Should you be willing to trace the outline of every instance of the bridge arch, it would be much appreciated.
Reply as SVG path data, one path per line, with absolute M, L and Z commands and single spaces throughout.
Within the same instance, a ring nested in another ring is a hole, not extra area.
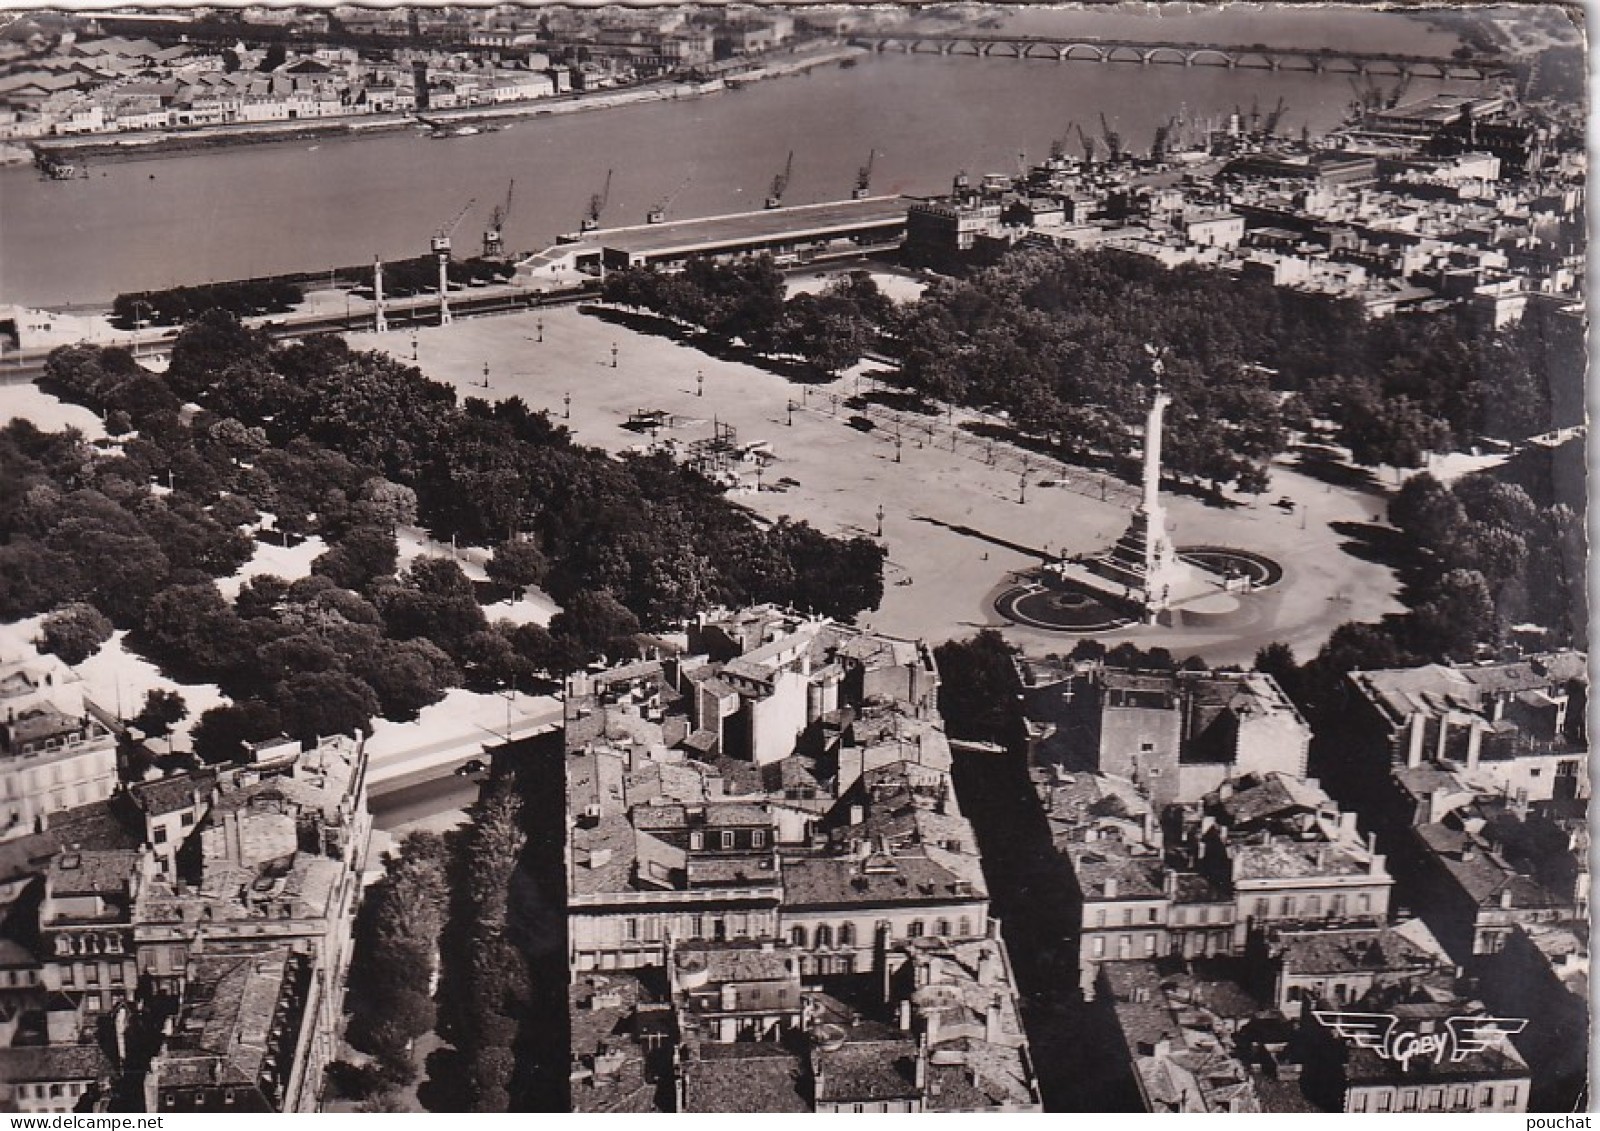
M 1240 68 L 1271 70 L 1277 70 L 1276 61 L 1273 56 L 1259 51 L 1246 51 L 1235 54 L 1233 65 Z
M 1082 60 L 1097 62 L 1105 61 L 1105 51 L 1094 44 L 1080 43 L 1070 43 L 1063 46 L 1060 57 L 1063 61 Z
M 1189 52 L 1187 58 L 1190 65 L 1207 66 L 1232 67 L 1234 63 L 1233 57 L 1227 52 L 1219 49 L 1209 48 L 1203 48 Z
M 1139 48 L 1131 45 L 1121 44 L 1110 47 L 1105 51 L 1102 57 L 1105 62 L 1129 63 L 1142 63 L 1145 59 L 1145 52 Z
M 1146 52 L 1144 61 L 1154 64 L 1172 64 L 1187 65 L 1189 61 L 1188 57 L 1182 49 L 1170 46 L 1161 46 L 1153 48 Z

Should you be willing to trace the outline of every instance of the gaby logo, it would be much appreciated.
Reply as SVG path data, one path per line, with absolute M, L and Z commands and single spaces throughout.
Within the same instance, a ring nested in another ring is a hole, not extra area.
M 1500 1018 L 1480 1015 L 1448 1018 L 1442 1029 L 1432 1032 L 1399 1028 L 1399 1018 L 1394 1014 L 1314 1010 L 1313 1014 L 1319 1023 L 1334 1030 L 1339 1037 L 1376 1052 L 1379 1057 L 1396 1062 L 1405 1071 L 1415 1058 L 1442 1064 L 1447 1056 L 1451 1063 L 1460 1062 L 1472 1054 L 1500 1044 L 1506 1037 L 1522 1031 L 1527 1025 L 1526 1019 Z

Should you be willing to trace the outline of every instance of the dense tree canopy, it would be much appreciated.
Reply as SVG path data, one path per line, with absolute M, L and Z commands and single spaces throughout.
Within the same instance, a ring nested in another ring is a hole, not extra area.
M 279 346 L 213 311 L 182 331 L 166 375 L 150 375 L 122 350 L 67 347 L 50 356 L 46 378 L 74 401 L 122 415 L 129 431 L 119 454 L 97 453 L 76 432 L 45 433 L 23 420 L 0 427 L 0 616 L 12 619 L 73 605 L 41 629 L 50 645 L 81 659 L 115 626 L 131 629 L 130 644 L 182 677 L 216 682 L 238 705 L 205 713 L 194 730 L 203 757 L 221 760 L 282 729 L 303 739 L 367 727 L 373 713 L 409 720 L 459 681 L 480 689 L 505 687 L 603 655 L 629 655 L 637 632 L 661 629 L 709 604 L 770 601 L 848 618 L 882 599 L 882 550 L 870 541 L 831 539 L 803 524 L 760 525 L 705 479 L 663 457 L 614 458 L 573 444 L 564 430 L 520 401 L 456 403 L 454 391 L 387 357 L 355 352 L 336 338 Z M 491 547 L 490 578 L 516 589 L 540 583 L 569 610 L 553 630 L 488 624 L 473 585 L 453 560 L 422 556 L 400 571 L 395 527 L 412 524 Z M 235 572 L 267 537 L 281 542 L 316 536 L 327 545 L 302 581 L 254 576 L 229 601 L 215 582 Z

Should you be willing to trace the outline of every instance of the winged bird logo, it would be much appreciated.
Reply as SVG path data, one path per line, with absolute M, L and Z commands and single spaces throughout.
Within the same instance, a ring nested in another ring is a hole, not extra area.
M 1450 1018 L 1446 1023 L 1453 1047 L 1452 1062 L 1458 1062 L 1471 1054 L 1492 1047 L 1498 1047 L 1507 1037 L 1521 1032 L 1528 1024 L 1527 1019 L 1513 1018 L 1499 1018 L 1480 1015 Z
M 1323 1011 L 1312 1011 L 1317 1021 L 1325 1026 L 1333 1029 L 1340 1038 L 1352 1041 L 1359 1047 L 1373 1049 L 1383 1055 L 1388 1046 L 1390 1034 L 1397 1024 L 1398 1018 L 1392 1014 L 1353 1012 Z
M 1399 1028 L 1399 1018 L 1393 1014 L 1379 1013 L 1313 1010 L 1313 1015 L 1319 1023 L 1331 1029 L 1342 1039 L 1353 1042 L 1357 1047 L 1371 1049 L 1381 1058 L 1397 1062 L 1404 1070 L 1414 1058 L 1421 1057 L 1440 1064 L 1447 1055 L 1451 1063 L 1458 1063 L 1471 1055 L 1499 1045 L 1505 1038 L 1522 1031 L 1528 1023 L 1526 1019 L 1493 1017 L 1480 1015 L 1448 1018 L 1442 1031 L 1425 1032 Z

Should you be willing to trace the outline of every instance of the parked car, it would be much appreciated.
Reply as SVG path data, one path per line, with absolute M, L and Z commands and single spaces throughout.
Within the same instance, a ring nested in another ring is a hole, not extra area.
M 485 772 L 488 767 L 482 759 L 472 758 L 458 766 L 453 772 L 458 776 L 469 776 Z

